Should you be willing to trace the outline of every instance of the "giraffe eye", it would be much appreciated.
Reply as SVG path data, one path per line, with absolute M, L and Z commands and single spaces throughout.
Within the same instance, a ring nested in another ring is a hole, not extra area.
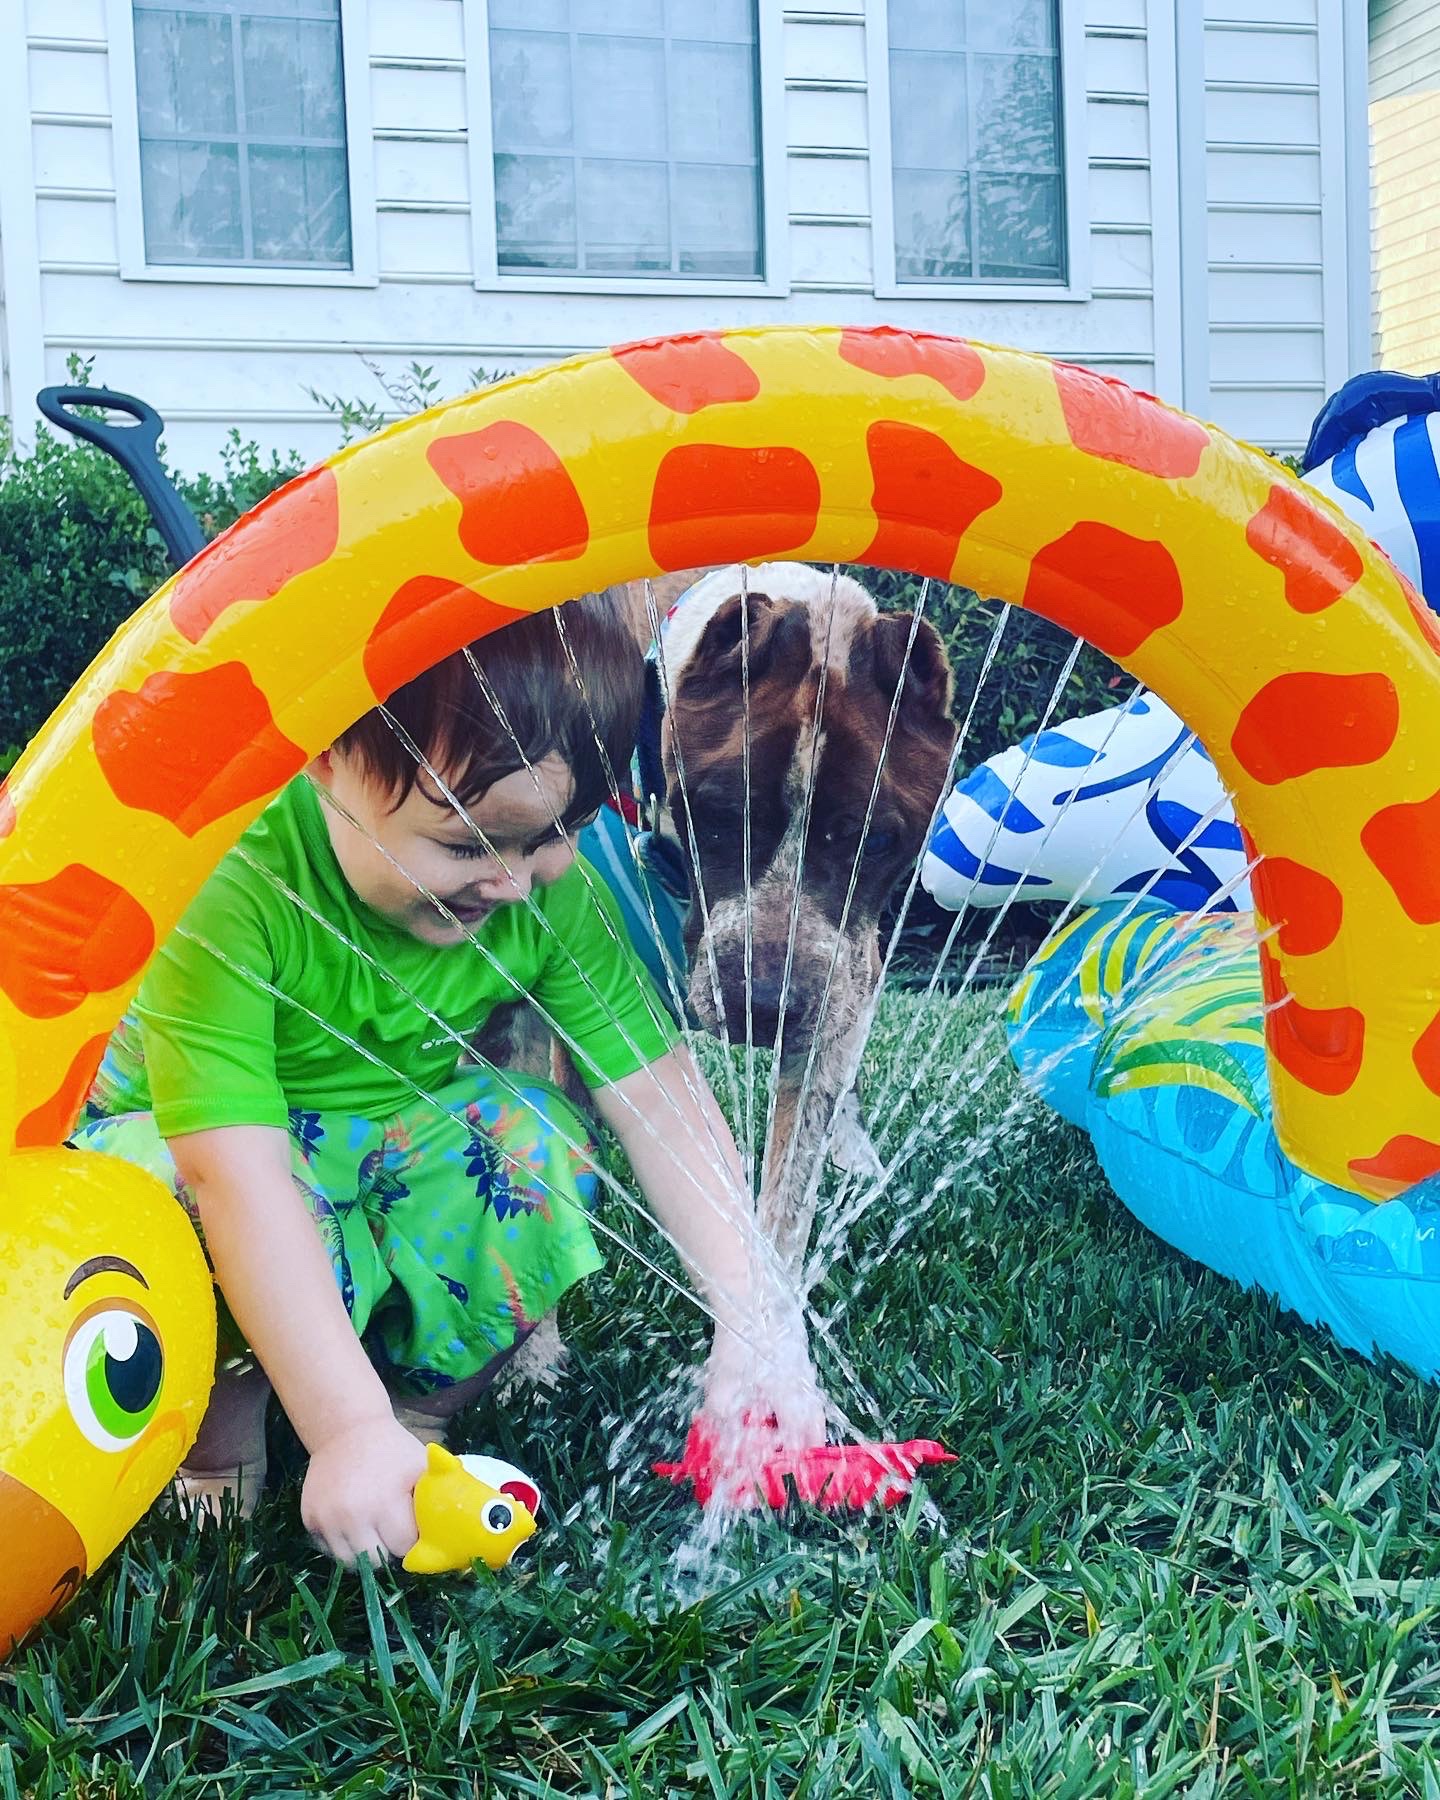
M 72 1416 L 84 1436 L 100 1450 L 123 1451 L 141 1435 L 158 1410 L 165 1360 L 158 1335 L 146 1317 L 118 1302 L 84 1318 L 74 1330 L 65 1348 L 63 1370 L 65 1393 Z

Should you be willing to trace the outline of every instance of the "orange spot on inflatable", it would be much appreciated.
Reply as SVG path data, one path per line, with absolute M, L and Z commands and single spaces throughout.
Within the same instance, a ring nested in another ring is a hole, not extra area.
M 983 384 L 986 373 L 985 362 L 978 352 L 964 343 L 923 333 L 914 333 L 888 326 L 863 329 L 847 329 L 841 332 L 840 355 L 843 361 L 882 377 L 895 378 L 911 375 L 925 375 L 935 380 L 955 398 L 962 401 L 971 399 Z
M 760 380 L 751 366 L 721 341 L 720 333 L 704 332 L 671 339 L 653 339 L 622 345 L 613 351 L 615 358 L 644 391 L 675 412 L 690 415 L 714 404 L 747 402 L 760 394 Z
M 392 597 L 364 649 L 364 667 L 373 692 L 382 701 L 444 657 L 525 614 L 493 602 L 471 588 L 443 577 L 418 576 L 405 583 Z
M 918 427 L 890 420 L 873 423 L 867 433 L 867 450 L 874 479 L 873 504 L 879 522 L 876 536 L 858 560 L 880 568 L 912 571 L 944 580 L 950 576 L 960 540 L 979 514 L 998 503 L 1003 490 L 998 479 L 961 459 L 939 436 Z
M 1305 865 L 1283 857 L 1272 857 L 1261 862 L 1252 876 L 1257 908 L 1266 920 L 1278 926 L 1277 942 L 1281 951 L 1288 955 L 1313 955 L 1326 948 L 1337 936 L 1343 917 L 1343 895 L 1332 879 Z
M 821 499 L 819 476 L 802 452 L 785 446 L 736 448 L 712 444 L 693 444 L 670 449 L 659 466 L 650 505 L 649 540 L 651 554 L 662 569 L 671 570 L 766 557 L 797 549 L 815 534 Z
M 1157 630 L 1179 618 L 1183 605 L 1183 589 L 1174 560 L 1161 542 L 1136 538 L 1112 526 L 1082 521 L 1063 536 L 1035 552 L 1022 604 L 1085 638 L 1112 657 L 1121 658 L 1133 653 Z
M 1243 709 L 1230 741 L 1233 752 L 1251 778 L 1270 786 L 1322 769 L 1363 766 L 1381 759 L 1393 745 L 1399 722 L 1398 698 L 1391 680 L 1383 675 L 1338 675 L 1300 672 L 1277 676 L 1265 685 Z
M 1056 362 L 1053 369 L 1068 434 L 1078 450 L 1164 479 L 1194 476 L 1209 440 L 1209 432 L 1197 421 L 1169 411 L 1156 400 L 1124 383 L 1069 363 Z
M 1361 830 L 1361 842 L 1368 856 L 1389 885 L 1409 919 L 1424 925 L 1440 922 L 1440 791 L 1424 801 L 1392 805 L 1377 811 Z
M 178 578 L 170 600 L 170 615 L 178 631 L 197 644 L 224 611 L 237 603 L 272 599 L 291 578 L 328 560 L 336 550 L 339 530 L 339 500 L 335 475 L 329 467 L 317 467 L 278 490 L 214 542 Z
M 1356 1176 L 1366 1178 L 1371 1186 L 1381 1186 L 1388 1190 L 1387 1197 L 1392 1197 L 1430 1176 L 1440 1172 L 1440 1144 L 1413 1135 L 1401 1134 L 1391 1138 L 1373 1157 L 1352 1159 L 1347 1166 Z
M 562 460 L 538 433 L 517 421 L 499 421 L 478 431 L 440 439 L 428 446 L 427 460 L 445 486 L 461 501 L 460 542 L 474 560 L 499 567 L 577 558 L 584 553 L 589 541 L 588 521 L 577 490 Z
M 106 1034 L 89 1039 L 76 1053 L 65 1076 L 55 1094 L 23 1117 L 16 1128 L 15 1142 L 17 1149 L 60 1144 L 71 1134 L 109 1042 Z
M 1364 1044 L 1364 1017 L 1355 1007 L 1319 1009 L 1305 1007 L 1289 994 L 1272 952 L 1263 943 L 1260 948 L 1262 983 L 1267 1004 L 1266 1037 L 1270 1053 L 1295 1081 L 1319 1094 L 1333 1097 L 1345 1092 L 1353 1085 L 1361 1066 Z
M 50 1020 L 72 1011 L 90 996 L 112 990 L 138 974 L 155 946 L 154 923 L 141 904 L 115 882 L 82 865 L 72 863 L 44 882 L 0 886 L 0 987 L 17 1008 L 31 1018 Z
M 303 768 L 307 755 L 275 727 L 268 703 L 243 664 L 232 662 L 192 673 L 161 672 L 147 677 L 138 693 L 116 692 L 100 703 L 93 722 L 94 753 L 104 777 L 122 805 L 163 816 L 189 836 L 245 804 L 267 797 Z
M 1246 541 L 1257 556 L 1283 573 L 1286 602 L 1296 611 L 1307 614 L 1325 610 L 1355 585 L 1364 570 L 1361 554 L 1338 525 L 1296 490 L 1275 484 L 1264 507 L 1246 525 Z
M 0 785 L 0 840 L 13 833 L 16 821 L 16 811 L 14 802 L 8 788 L 8 781 L 2 781 Z
M 1431 1092 L 1440 1095 L 1440 1013 L 1435 1018 L 1417 1041 L 1412 1052 L 1413 1061 L 1422 1079 Z

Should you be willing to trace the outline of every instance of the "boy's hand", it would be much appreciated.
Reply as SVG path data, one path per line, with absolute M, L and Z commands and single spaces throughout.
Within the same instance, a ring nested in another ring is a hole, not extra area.
M 303 1486 L 301 1508 L 303 1524 L 333 1557 L 349 1566 L 363 1553 L 377 1566 L 390 1557 L 401 1559 L 418 1540 L 412 1491 L 426 1467 L 426 1451 L 419 1441 L 395 1421 L 388 1409 L 383 1417 L 365 1418 L 324 1439 L 313 1452 Z
M 803 1314 L 797 1304 L 785 1306 L 745 1332 L 749 1342 L 720 1326 L 704 1371 L 704 1398 L 700 1416 L 724 1437 L 734 1435 L 754 1442 L 757 1432 L 776 1449 L 799 1450 L 823 1445 L 826 1440 L 826 1405 L 809 1354 Z

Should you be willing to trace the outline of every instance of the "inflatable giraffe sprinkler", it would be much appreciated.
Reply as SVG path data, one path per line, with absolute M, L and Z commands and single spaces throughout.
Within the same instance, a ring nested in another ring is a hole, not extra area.
M 1440 1168 L 1440 672 L 1433 620 L 1392 566 L 1351 525 L 1267 458 L 1121 384 L 1034 356 L 905 331 L 772 328 L 641 342 L 515 378 L 397 424 L 308 471 L 239 521 L 138 610 L 85 674 L 0 788 L 0 1041 L 7 1065 L 0 1209 L 0 1625 L 0 1654 L 101 1562 L 170 1479 L 199 1423 L 212 1366 L 212 1300 L 204 1262 L 182 1211 L 159 1183 L 101 1155 L 62 1150 L 103 1050 L 151 955 L 221 856 L 279 787 L 369 707 L 446 654 L 521 615 L 620 580 L 738 559 L 862 562 L 956 581 L 1030 609 L 1089 639 L 1159 691 L 1210 748 L 1258 852 L 1256 910 L 1274 930 L 1265 951 L 1269 1082 L 1283 1146 L 1305 1169 L 1380 1202 Z

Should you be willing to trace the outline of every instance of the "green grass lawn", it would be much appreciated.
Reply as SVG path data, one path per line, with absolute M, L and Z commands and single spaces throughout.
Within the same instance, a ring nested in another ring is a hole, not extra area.
M 143 1523 L 68 1612 L 0 1670 L 0 1797 L 129 1795 L 742 1796 L 1416 1795 L 1440 1800 L 1440 1756 L 1430 1751 L 1440 1697 L 1440 1390 L 1357 1358 L 1159 1245 L 1110 1198 L 1079 1135 L 1029 1109 L 975 1151 L 974 1130 L 1002 1114 L 1013 1088 L 1002 1075 L 905 1164 L 903 1185 L 870 1212 L 818 1298 L 879 1413 L 836 1384 L 852 1417 L 898 1435 L 939 1435 L 959 1456 L 907 1510 L 841 1522 L 819 1515 L 746 1524 L 707 1562 L 692 1504 L 643 1472 L 684 1433 L 678 1365 L 698 1351 L 701 1327 L 653 1277 L 628 1264 L 582 1293 L 570 1314 L 571 1370 L 560 1392 L 470 1414 L 463 1436 L 521 1461 L 545 1487 L 552 1514 L 521 1574 L 474 1580 L 342 1575 L 307 1545 L 292 1478 L 247 1527 L 199 1536 L 162 1511 Z M 940 1042 L 935 1075 L 905 1105 L 913 1114 L 976 1029 L 975 1006 L 934 1001 L 916 1042 Z M 874 1062 L 895 1062 L 917 999 L 897 994 L 879 1022 Z

